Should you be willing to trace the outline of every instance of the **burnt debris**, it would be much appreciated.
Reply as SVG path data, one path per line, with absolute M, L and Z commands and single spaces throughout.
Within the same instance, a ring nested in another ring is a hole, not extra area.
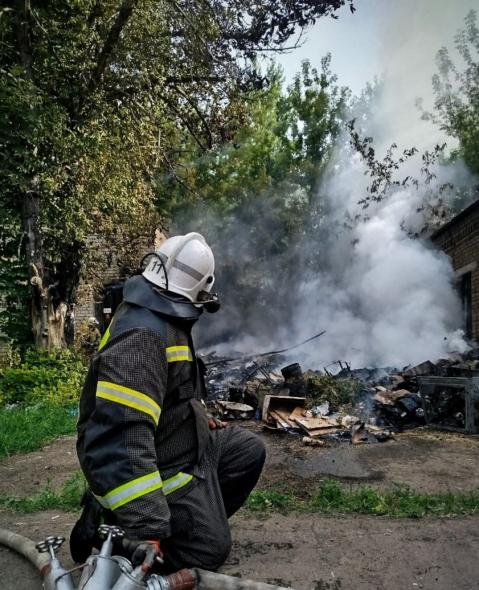
M 336 361 L 336 374 L 329 367 L 321 371 L 303 370 L 299 363 L 285 364 L 283 355 L 274 353 L 255 358 L 223 359 L 211 355 L 204 359 L 207 367 L 208 404 L 213 413 L 223 420 L 235 420 L 255 418 L 263 421 L 264 427 L 273 431 L 290 433 L 300 437 L 308 446 L 322 446 L 332 441 L 349 441 L 353 444 L 366 444 L 393 440 L 395 433 L 427 424 L 465 432 L 479 433 L 479 348 L 464 355 L 454 353 L 448 358 L 433 362 L 429 360 L 400 370 L 390 367 L 353 369 L 344 361 Z

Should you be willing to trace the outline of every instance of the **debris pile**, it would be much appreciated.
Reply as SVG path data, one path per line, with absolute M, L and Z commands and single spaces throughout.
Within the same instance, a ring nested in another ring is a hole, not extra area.
M 223 420 L 256 418 L 262 420 L 266 429 L 291 433 L 303 438 L 304 445 L 321 446 L 328 441 L 350 441 L 353 445 L 394 440 L 394 433 L 426 424 L 430 424 L 472 432 L 479 431 L 479 349 L 463 355 L 454 354 L 435 363 L 428 361 L 399 370 L 390 367 L 353 369 L 345 362 L 337 361 L 338 371 L 334 374 L 328 367 L 321 371 L 303 371 L 298 362 L 281 367 L 285 358 L 275 354 L 256 359 L 236 359 L 234 363 L 214 357 L 206 359 L 210 404 L 217 415 Z

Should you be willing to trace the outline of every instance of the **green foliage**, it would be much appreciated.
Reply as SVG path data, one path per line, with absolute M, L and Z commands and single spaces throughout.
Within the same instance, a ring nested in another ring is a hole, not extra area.
M 77 471 L 67 480 L 59 490 L 54 490 L 48 485 L 38 493 L 32 496 L 24 498 L 4 494 L 0 494 L 0 508 L 14 512 L 30 513 L 40 511 L 53 509 L 57 510 L 74 511 L 79 510 L 81 498 L 86 488 L 86 482 L 81 472 Z
M 159 177 L 157 191 L 160 209 L 169 211 L 174 220 L 174 229 L 180 232 L 199 231 L 205 234 L 214 251 L 220 252 L 218 267 L 218 288 L 226 299 L 238 309 L 229 314 L 233 320 L 229 326 L 230 334 L 221 334 L 222 338 L 243 330 L 245 324 L 255 323 L 259 333 L 273 321 L 273 306 L 277 315 L 288 308 L 299 267 L 295 247 L 309 231 L 315 231 L 311 222 L 318 183 L 331 155 L 343 124 L 343 115 L 349 99 L 348 90 L 339 87 L 330 67 L 331 59 L 329 55 L 322 60 L 320 70 L 305 62 L 293 85 L 284 90 L 280 72 L 274 67 L 267 72 L 270 85 L 249 95 L 243 125 L 225 145 L 205 155 L 190 142 L 185 149 L 176 177 Z M 250 318 L 248 313 L 254 313 L 254 309 L 262 309 L 261 318 Z M 309 254 L 313 266 L 318 262 L 313 253 Z
M 433 89 L 435 97 L 433 112 L 424 112 L 422 117 L 433 121 L 450 136 L 456 138 L 459 143 L 458 148 L 452 152 L 452 157 L 462 159 L 473 173 L 479 173 L 479 30 L 476 10 L 471 10 L 464 20 L 464 28 L 458 32 L 455 38 L 455 47 L 462 60 L 461 66 L 454 62 L 449 51 L 446 47 L 442 47 L 437 54 L 437 63 L 438 71 L 433 78 Z
M 479 491 L 460 493 L 446 493 L 430 494 L 416 492 L 405 486 L 401 486 L 394 489 L 378 489 L 363 485 L 347 488 L 335 480 L 324 480 L 317 491 L 308 498 L 300 497 L 290 492 L 266 491 L 256 490 L 251 493 L 245 505 L 246 509 L 256 513 L 287 512 L 291 511 L 316 512 L 327 514 L 363 514 L 375 516 L 388 516 L 394 518 L 422 518 L 428 516 L 446 517 L 477 514 L 479 510 Z M 0 496 L 0 508 L 17 512 L 33 512 L 50 509 L 71 510 L 79 510 L 80 501 L 86 485 L 82 472 L 76 471 L 59 490 L 55 490 L 49 485 L 35 495 L 24 498 L 4 494 Z
M 153 199 L 152 178 L 162 168 L 174 177 L 179 156 L 190 143 L 203 152 L 219 146 L 242 118 L 242 101 L 237 97 L 263 83 L 255 71 L 254 56 L 263 50 L 281 50 L 291 35 L 325 15 L 330 15 L 346 3 L 353 9 L 351 0 L 327 0 L 320 2 L 279 0 L 273 5 L 267 0 L 226 3 L 222 1 L 134 2 L 127 0 L 58 0 L 50 3 L 16 3 L 0 10 L 0 208 L 2 218 L 0 290 L 7 281 L 8 289 L 0 291 L 1 299 L 10 305 L 25 300 L 18 281 L 35 275 L 35 266 L 44 287 L 55 285 L 54 305 L 73 302 L 89 234 L 104 237 L 106 244 L 113 244 L 119 236 L 127 253 L 130 234 L 148 236 L 159 222 Z M 20 325 L 10 315 L 5 329 L 18 340 Z M 39 311 L 38 297 L 32 296 L 33 310 Z M 53 327 L 45 324 L 35 334 Z M 33 295 L 41 288 L 36 284 Z
M 431 494 L 416 492 L 406 486 L 401 486 L 391 489 L 379 489 L 363 485 L 347 488 L 336 480 L 329 479 L 321 482 L 319 489 L 308 498 L 298 497 L 291 493 L 271 491 L 253 491 L 246 504 L 246 508 L 255 511 L 289 511 L 296 510 L 309 512 L 332 513 L 343 513 L 377 515 L 383 515 L 395 518 L 420 518 L 428 516 L 453 516 L 479 513 L 479 491 Z
M 280 69 L 272 66 L 267 74 L 269 86 L 240 99 L 245 102 L 244 125 L 235 132 L 229 142 L 206 154 L 192 144 L 185 149 L 178 174 L 180 183 L 173 177 L 161 177 L 157 187 L 158 202 L 162 210 L 168 210 L 172 216 L 179 216 L 199 199 L 223 215 L 228 223 L 234 223 L 231 214 L 246 203 L 255 204 L 262 193 L 266 192 L 268 201 L 278 215 L 298 214 L 294 206 L 306 206 L 317 183 L 321 171 L 326 165 L 342 126 L 342 118 L 349 96 L 348 90 L 337 86 L 337 78 L 330 72 L 331 57 L 329 53 L 321 62 L 321 70 L 314 69 L 308 61 L 303 62 L 302 70 L 289 88 L 284 91 Z M 274 202 L 274 196 L 279 194 L 278 202 Z
M 280 510 L 291 509 L 294 499 L 291 493 L 273 491 L 253 491 L 248 498 L 245 507 L 253 511 L 276 510 Z
M 7 340 L 14 341 L 21 346 L 31 342 L 31 334 L 27 302 L 29 298 L 29 287 L 26 278 L 27 272 L 23 259 L 18 255 L 21 243 L 20 219 L 8 208 L 4 206 L 0 199 L 0 217 L 1 221 L 0 240 L 0 333 L 4 334 Z
M 18 367 L 8 367 L 0 371 L 0 402 L 9 403 L 41 404 L 45 403 L 62 405 L 69 404 L 74 404 L 78 401 L 86 370 L 80 357 L 74 352 L 69 349 L 58 349 L 51 351 L 31 349 L 26 352 L 24 362 Z
M 339 379 L 329 375 L 310 375 L 306 377 L 306 389 L 308 401 L 308 406 L 311 407 L 322 403 L 328 401 L 332 410 L 336 411 L 342 406 L 352 403 L 357 400 L 362 388 L 361 384 L 358 380 L 352 379 Z
M 26 407 L 0 408 L 0 458 L 15 453 L 24 453 L 36 450 L 53 440 L 67 434 L 73 434 L 76 430 L 76 423 L 77 419 L 75 407 L 62 407 L 56 404 L 40 404 L 33 407 Z

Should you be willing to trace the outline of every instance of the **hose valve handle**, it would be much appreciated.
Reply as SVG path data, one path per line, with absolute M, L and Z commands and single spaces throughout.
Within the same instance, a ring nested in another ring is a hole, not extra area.
M 98 527 L 98 533 L 101 538 L 105 540 L 107 539 L 111 540 L 124 537 L 125 533 L 124 530 L 117 526 L 103 524 Z
M 103 539 L 103 543 L 100 552 L 100 556 L 107 557 L 111 556 L 112 554 L 114 544 L 114 540 L 123 538 L 125 534 L 121 527 L 103 524 L 99 526 L 98 531 L 99 536 Z
M 40 542 L 35 545 L 36 548 L 39 553 L 44 553 L 49 552 L 52 559 L 55 559 L 56 555 L 56 551 L 61 547 L 65 540 L 65 537 L 59 536 L 49 536 L 45 538 L 45 540 Z

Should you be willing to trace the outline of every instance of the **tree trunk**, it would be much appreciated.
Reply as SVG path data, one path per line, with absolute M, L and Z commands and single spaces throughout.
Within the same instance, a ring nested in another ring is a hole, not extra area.
M 57 291 L 57 284 L 51 281 L 45 269 L 43 250 L 43 244 L 39 222 L 41 209 L 41 197 L 37 192 L 31 191 L 25 195 L 22 209 L 24 236 L 25 253 L 30 283 L 32 287 L 32 295 L 30 307 L 33 336 L 35 345 L 42 348 L 50 348 L 65 345 L 65 323 L 67 311 L 67 304 L 56 297 Z
M 44 276 L 43 246 L 39 223 L 41 199 L 37 191 L 30 191 L 24 195 L 22 212 L 24 236 L 25 254 L 27 264 L 29 281 L 32 286 L 31 313 L 32 330 L 35 344 L 40 347 L 47 348 L 49 343 L 48 330 L 48 286 L 45 285 Z

